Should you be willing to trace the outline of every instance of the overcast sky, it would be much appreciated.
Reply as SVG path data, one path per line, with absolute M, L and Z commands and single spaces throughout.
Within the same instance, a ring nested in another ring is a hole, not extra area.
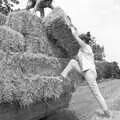
M 59 6 L 70 16 L 72 20 L 74 25 L 79 29 L 80 33 L 86 32 L 89 31 L 91 32 L 93 36 L 95 36 L 97 41 L 101 44 L 103 44 L 105 48 L 105 52 L 107 59 L 108 60 L 112 61 L 116 61 L 120 63 L 120 26 L 120 0 L 54 0 L 54 6 Z M 20 0 L 21 4 L 17 7 L 20 7 L 24 8 L 26 4 L 27 0 Z M 48 13 L 51 11 L 47 9 L 46 12 Z

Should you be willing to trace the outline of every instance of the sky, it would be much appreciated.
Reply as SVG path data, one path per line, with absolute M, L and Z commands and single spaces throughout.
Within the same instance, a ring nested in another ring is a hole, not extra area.
M 52 0 L 54 1 L 53 4 L 55 7 L 59 6 L 71 17 L 73 24 L 77 27 L 80 32 L 81 33 L 85 33 L 88 31 L 90 31 L 92 35 L 96 38 L 96 40 L 99 44 L 103 45 L 105 49 L 106 59 L 106 60 L 111 61 L 117 61 L 120 65 L 120 0 Z M 27 1 L 28 0 L 20 0 L 20 5 L 15 7 L 25 8 Z M 52 10 L 46 9 L 46 14 L 48 14 Z

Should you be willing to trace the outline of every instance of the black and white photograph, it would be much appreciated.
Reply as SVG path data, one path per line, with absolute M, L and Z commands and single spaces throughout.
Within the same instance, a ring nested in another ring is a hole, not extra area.
M 120 0 L 53 0 L 0 0 L 0 120 L 120 120 L 120 43 Z

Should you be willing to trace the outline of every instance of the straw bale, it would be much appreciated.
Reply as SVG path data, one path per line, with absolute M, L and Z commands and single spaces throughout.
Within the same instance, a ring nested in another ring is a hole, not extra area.
M 0 14 L 0 25 L 4 25 L 6 21 L 7 17 L 7 16 L 1 13 Z
M 18 101 L 20 105 L 24 106 L 28 105 L 27 106 L 38 101 L 40 101 L 44 99 L 48 100 L 49 99 L 55 100 L 59 98 L 62 94 L 71 94 L 72 91 L 71 90 L 73 84 L 66 84 L 65 80 L 63 83 L 57 76 L 41 76 L 37 74 L 35 75 L 28 76 L 22 73 L 21 75 L 18 75 L 14 69 L 12 69 L 10 65 L 6 65 L 5 61 L 2 61 L 0 65 L 0 103 L 13 103 L 14 101 Z M 19 73 L 20 74 L 20 70 Z
M 10 27 L 16 31 L 20 32 L 20 33 L 24 34 L 26 30 L 25 27 L 26 29 L 26 25 L 28 25 L 28 20 L 26 16 L 29 14 L 26 15 L 25 12 L 21 11 L 23 12 L 19 11 L 15 12 L 17 11 L 13 12 L 11 12 L 8 16 L 7 20 L 6 21 L 6 25 L 10 26 Z M 26 20 L 23 19 L 26 18 Z
M 39 77 L 33 80 L 28 78 L 28 79 L 21 77 L 21 78 L 15 75 L 14 71 L 11 70 L 7 68 L 8 69 L 4 69 L 4 73 L 0 74 L 0 103 L 11 103 L 15 101 L 19 101 L 19 104 L 23 106 L 29 105 L 38 101 L 40 101 L 45 98 L 45 99 L 50 98 L 54 98 L 52 99 L 58 98 L 62 94 L 63 90 L 61 85 L 59 81 L 54 77 L 55 78 L 49 77 L 50 78 L 43 77 Z
M 75 55 L 78 51 L 79 47 L 78 43 L 77 43 L 72 34 L 70 28 L 69 30 L 68 19 L 69 19 L 62 9 L 57 7 L 57 8 L 54 9 L 52 13 L 51 13 L 46 17 L 43 19 L 43 23 L 47 31 L 48 38 L 50 36 L 51 38 L 52 36 L 52 38 L 57 40 L 56 43 L 57 44 L 65 49 L 68 54 L 70 57 Z M 51 40 L 52 42 L 52 39 Z
M 60 73 L 65 66 L 65 62 L 62 61 L 55 57 L 51 57 L 44 54 L 39 53 L 37 54 L 25 52 L 24 54 L 20 55 L 13 55 L 11 59 L 11 64 L 14 69 L 16 69 L 18 63 L 19 61 L 19 65 L 22 69 L 25 74 L 35 74 L 33 75 L 38 74 L 44 76 L 48 76 L 55 75 L 55 76 L 59 74 L 60 74 Z
M 49 44 L 45 31 L 45 29 L 41 22 L 42 20 L 38 17 L 37 16 L 33 16 L 29 11 L 21 10 L 22 11 L 11 12 L 8 17 L 6 24 L 16 31 L 17 31 L 24 35 L 26 43 L 26 47 L 28 51 L 30 51 L 34 53 L 39 53 L 39 52 L 48 54 L 52 54 L 52 50 Z
M 43 117 L 45 117 L 45 115 L 49 115 L 58 110 L 68 106 L 71 99 L 72 94 L 76 89 L 74 85 L 75 81 L 71 79 L 71 81 L 65 80 L 63 82 L 59 79 L 57 73 L 54 77 L 50 72 L 51 71 L 50 69 L 49 74 L 44 75 L 46 74 L 40 73 L 41 72 L 45 72 L 48 66 L 56 72 L 61 70 L 65 67 L 68 62 L 69 59 L 60 59 L 52 57 L 51 57 L 41 54 L 25 53 L 22 55 L 19 53 L 14 53 L 11 57 L 11 63 L 10 61 L 7 65 L 3 58 L 0 62 L 0 111 L 6 110 L 8 112 L 4 112 L 4 114 L 0 114 L 0 118 L 1 117 L 6 120 L 11 120 L 15 119 L 18 120 L 35 119 L 39 119 Z M 32 63 L 36 65 L 34 68 L 39 67 L 40 70 L 39 74 L 37 72 L 33 74 L 28 74 L 31 72 L 29 71 L 25 72 L 24 68 L 26 67 L 27 62 L 31 63 L 29 65 L 28 63 L 26 70 L 27 70 L 33 67 Z M 39 66 L 36 62 L 43 66 L 43 67 Z M 46 67 L 45 70 L 41 68 L 45 67 Z M 5 53 L 1 51 L 0 53 Z
M 24 74 L 28 76 L 35 75 L 37 74 L 41 76 L 59 76 L 62 71 L 64 70 L 67 65 L 69 61 L 69 59 L 63 58 L 58 58 L 49 56 L 39 53 L 40 54 L 35 54 L 26 52 L 26 53 L 23 54 L 19 56 L 17 56 L 15 55 L 12 59 L 11 57 L 12 65 L 11 63 L 12 67 L 11 69 L 15 68 L 14 69 L 16 70 L 19 66 L 19 69 L 21 69 L 23 73 Z M 73 82 L 77 82 L 77 86 L 75 87 L 78 87 L 81 83 L 83 79 L 82 80 L 81 74 L 77 73 L 79 72 L 73 70 L 73 71 L 70 72 L 69 76 Z
M 23 52 L 24 51 L 25 41 L 23 36 L 19 33 L 6 26 L 0 26 L 0 49 L 1 49 L 5 52 L 9 51 L 16 52 Z
M 68 57 L 68 54 L 65 49 L 56 43 L 54 41 L 51 37 L 51 39 L 49 38 L 48 40 L 48 36 L 46 34 L 46 30 L 43 24 L 41 19 L 40 18 L 36 16 L 32 16 L 32 14 L 30 12 L 26 11 L 22 10 L 24 11 L 19 11 L 10 13 L 8 18 L 6 24 L 12 28 L 13 29 L 23 34 L 26 42 L 26 47 L 27 51 L 29 51 L 33 53 L 44 53 L 52 56 L 64 58 Z
M 33 16 L 30 12 L 25 10 L 20 10 L 22 11 L 18 11 L 12 12 L 10 13 L 7 19 L 6 24 L 16 31 L 17 31 L 23 34 L 30 34 L 36 36 L 42 37 L 41 34 L 43 34 L 43 25 L 41 23 L 42 20 L 38 17 L 37 16 Z
M 56 40 L 51 37 L 48 37 L 49 39 L 48 38 L 49 44 L 52 48 L 52 54 L 53 52 L 52 56 L 59 58 L 64 58 L 68 59 L 69 58 L 70 60 L 70 57 L 67 51 L 61 46 L 56 42 Z
M 2 114 L 0 114 L 0 118 L 1 118 L 5 120 L 33 120 L 44 119 L 42 118 L 47 116 L 46 115 L 50 116 L 50 115 L 55 113 L 55 112 L 65 108 L 69 106 L 69 103 L 71 99 L 71 95 L 61 95 L 60 98 L 59 98 L 55 100 L 44 101 L 40 101 L 36 103 L 31 104 L 27 107 L 20 107 L 20 105 L 16 102 L 12 103 L 14 104 L 5 103 L 0 105 L 0 110 Z
M 44 40 L 39 37 L 35 36 L 27 35 L 24 37 L 26 42 L 26 51 L 28 51 L 32 53 L 42 53 L 53 56 L 53 52 L 52 48 L 49 43 L 48 40 L 47 36 L 44 34 L 44 36 L 45 40 Z

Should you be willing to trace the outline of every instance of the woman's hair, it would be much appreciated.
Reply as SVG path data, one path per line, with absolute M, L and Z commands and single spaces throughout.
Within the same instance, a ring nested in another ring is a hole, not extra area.
M 85 39 L 83 41 L 87 44 L 89 45 L 90 43 L 90 41 Z
M 85 33 L 87 34 L 82 34 L 79 36 L 81 40 L 82 40 L 87 44 L 89 45 L 90 43 L 91 37 L 90 32 Z
M 69 17 L 71 16 L 67 16 L 68 19 L 70 19 L 68 20 L 72 22 L 71 18 Z

